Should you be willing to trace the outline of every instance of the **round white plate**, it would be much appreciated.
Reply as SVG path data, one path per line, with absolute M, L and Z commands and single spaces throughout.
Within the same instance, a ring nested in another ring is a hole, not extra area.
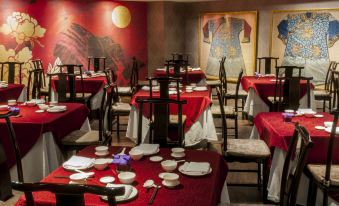
M 329 133 L 331 133 L 332 127 L 329 127 L 325 128 L 325 131 Z M 339 132 L 339 127 L 336 127 L 336 133 L 338 136 Z
M 172 184 L 170 185 L 167 184 L 165 180 L 163 180 L 162 183 L 165 187 L 172 188 L 176 187 L 176 186 L 180 185 L 180 181 L 179 180 L 175 182 L 177 183 L 173 185 Z
M 168 174 L 172 174 L 174 173 L 164 172 L 162 173 L 161 173 L 157 176 L 162 179 L 164 178 L 164 175 Z
M 315 126 L 315 129 L 320 130 L 324 130 L 326 128 L 322 126 Z
M 44 113 L 44 110 L 37 110 L 34 112 L 39 113 Z
M 325 116 L 321 114 L 315 114 L 314 117 L 321 118 Z
M 155 151 L 157 152 L 151 153 L 144 153 L 144 156 L 148 156 L 156 154 L 161 150 L 159 149 L 157 150 Z
M 194 91 L 192 90 L 186 90 L 186 93 L 192 93 Z
M 62 166 L 65 170 L 72 171 L 77 170 L 75 169 L 80 170 L 85 170 L 89 169 L 93 167 L 94 163 L 88 167 L 76 167 L 66 166 L 62 165 Z
M 105 153 L 95 152 L 95 155 L 99 157 L 104 157 L 108 155 L 110 153 L 108 152 Z
M 207 173 L 197 172 L 187 172 L 183 170 L 183 166 L 185 165 L 181 165 L 178 169 L 180 173 L 181 172 L 183 174 L 190 176 L 203 176 L 211 173 L 212 172 L 212 168 L 210 168 L 210 169 Z
M 149 161 L 155 162 L 159 162 L 163 160 L 163 157 L 159 156 L 153 156 L 149 158 L 151 160 Z
M 67 111 L 65 110 L 59 110 L 51 109 L 47 109 L 47 112 L 52 113 L 59 113 Z
M 176 153 L 172 152 L 171 155 L 173 157 L 177 159 L 181 159 L 181 158 L 185 157 L 185 153 L 184 152 L 182 153 Z
M 192 90 L 197 91 L 207 91 L 208 90 L 207 87 L 196 87 Z
M 8 105 L 0 105 L 0 111 L 8 111 Z
M 122 197 L 120 196 L 116 196 L 116 202 L 123 202 L 128 201 L 136 197 L 138 193 L 138 191 L 133 185 L 132 187 L 132 191 L 130 195 L 126 199 L 122 199 Z M 108 200 L 107 197 L 108 196 L 101 196 L 102 199 L 106 201 Z M 124 186 L 124 184 L 121 184 L 121 186 Z
M 115 178 L 111 176 L 106 176 L 101 178 L 100 177 L 99 181 L 104 184 L 106 184 L 111 183 L 115 181 Z

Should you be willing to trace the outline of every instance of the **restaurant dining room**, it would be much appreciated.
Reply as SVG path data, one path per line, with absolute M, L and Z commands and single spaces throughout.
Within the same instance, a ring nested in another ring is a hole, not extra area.
M 172 0 L 168 1 L 140 0 L 123 1 L 109 0 L 0 0 L 0 206 L 103 206 L 107 205 L 212 206 L 276 205 L 287 206 L 339 206 L 339 0 Z

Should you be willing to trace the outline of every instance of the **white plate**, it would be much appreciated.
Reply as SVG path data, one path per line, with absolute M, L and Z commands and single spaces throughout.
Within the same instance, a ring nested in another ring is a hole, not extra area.
M 37 110 L 34 112 L 39 113 L 43 113 L 45 111 L 43 110 Z
M 174 173 L 164 172 L 162 173 L 161 173 L 157 176 L 162 179 L 164 178 L 164 175 L 168 174 L 172 174 Z
M 92 168 L 94 164 L 94 161 L 93 164 L 92 164 L 88 167 L 78 167 L 66 166 L 62 165 L 62 167 L 66 170 L 73 171 L 77 169 L 78 170 L 86 170 Z
M 183 174 L 190 176 L 203 176 L 211 173 L 212 172 L 212 168 L 210 168 L 210 169 L 207 173 L 199 172 L 187 172 L 183 170 L 183 166 L 185 165 L 181 165 L 178 169 L 180 173 L 181 172 Z
M 324 130 L 326 128 L 322 126 L 315 126 L 315 129 L 320 130 Z
M 111 176 L 106 176 L 101 178 L 100 177 L 99 181 L 104 184 L 106 184 L 111 183 L 115 181 L 115 178 Z
M 163 157 L 159 156 L 153 156 L 149 158 L 151 160 L 149 161 L 155 162 L 159 162 L 163 160 Z
M 184 152 L 180 153 L 176 153 L 172 152 L 171 155 L 173 157 L 177 159 L 179 159 L 185 157 L 185 153 Z
M 325 131 L 329 133 L 331 133 L 332 127 L 329 127 L 325 128 Z M 338 136 L 339 132 L 339 127 L 336 127 L 336 133 Z
M 0 111 L 8 111 L 8 105 L 0 105 Z
M 207 87 L 203 87 L 205 86 L 201 87 L 196 87 L 192 90 L 197 91 L 207 91 L 208 90 Z
M 116 202 L 124 202 L 132 199 L 136 197 L 138 193 L 138 191 L 133 185 L 132 187 L 132 191 L 128 198 L 124 199 L 121 199 L 121 196 L 116 196 Z M 108 200 L 107 197 L 108 196 L 101 196 L 102 199 L 106 201 Z M 124 184 L 120 184 L 118 185 L 124 186 Z
M 321 114 L 315 114 L 314 117 L 321 118 L 325 116 Z
M 176 186 L 180 185 L 180 181 L 179 180 L 175 182 L 177 183 L 173 185 L 168 185 L 164 179 L 162 182 L 162 183 L 165 187 L 172 188 L 176 187 Z
M 99 157 L 104 157 L 108 155 L 109 153 L 110 152 L 103 153 L 95 152 L 95 155 Z
M 59 110 L 51 109 L 52 108 L 45 110 L 50 113 L 59 113 L 67 111 L 65 110 L 61 110 L 57 109 Z

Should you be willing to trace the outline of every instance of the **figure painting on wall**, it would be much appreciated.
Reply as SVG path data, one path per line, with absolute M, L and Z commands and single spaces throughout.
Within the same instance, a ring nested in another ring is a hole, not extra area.
M 339 37 L 339 23 L 333 15 L 329 12 L 305 11 L 303 12 L 286 14 L 284 18 L 280 20 L 278 25 L 276 25 L 277 33 L 275 34 L 282 42 L 284 46 L 284 52 L 281 64 L 284 65 L 290 65 L 303 66 L 305 67 L 303 76 L 311 76 L 316 84 L 319 83 L 324 82 L 329 63 L 331 58 L 330 57 L 329 49 L 334 46 Z M 272 38 L 272 46 L 275 45 Z M 276 49 L 273 48 L 273 52 L 277 52 Z M 275 54 L 270 53 L 275 56 Z
M 226 57 L 225 63 L 225 67 L 228 77 L 236 77 L 239 73 L 241 69 L 244 69 L 246 73 L 252 73 L 253 71 L 254 56 L 255 51 L 256 31 L 256 12 L 253 13 L 252 18 L 243 13 L 207 14 L 203 15 L 201 24 L 202 28 L 202 40 L 204 44 L 209 44 L 207 60 L 204 60 L 204 56 L 200 56 L 202 64 L 201 66 L 206 69 L 206 74 L 212 76 L 218 76 L 221 57 Z M 253 47 L 249 50 L 245 50 L 243 45 Z M 252 55 L 247 55 L 243 52 L 252 52 Z M 204 49 L 204 45 L 200 49 Z M 202 50 L 200 53 L 205 53 Z

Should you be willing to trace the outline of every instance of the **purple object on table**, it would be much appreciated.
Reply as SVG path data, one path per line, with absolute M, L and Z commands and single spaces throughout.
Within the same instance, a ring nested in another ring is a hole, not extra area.
M 114 155 L 113 162 L 114 164 L 121 165 L 125 165 L 129 164 L 131 157 L 129 155 L 123 154 L 125 155 Z
M 9 107 L 9 109 L 12 113 L 13 112 L 14 115 L 18 115 L 20 112 L 20 108 L 16 107 Z
M 285 122 L 291 122 L 292 121 L 292 117 L 295 115 L 292 113 L 282 113 L 284 121 Z

